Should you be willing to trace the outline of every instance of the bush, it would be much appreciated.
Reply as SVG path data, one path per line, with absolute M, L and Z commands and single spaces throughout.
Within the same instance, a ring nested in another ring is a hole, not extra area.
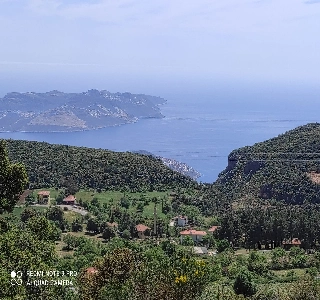
M 246 297 L 251 296 L 255 294 L 257 290 L 256 286 L 253 281 L 253 278 L 252 273 L 245 269 L 242 269 L 237 276 L 234 283 L 234 289 L 235 293 L 239 295 L 240 294 L 244 295 Z
M 224 239 L 225 240 L 220 240 L 216 242 L 217 252 L 220 253 L 230 248 L 230 245 L 228 241 Z
M 126 229 L 127 230 L 124 230 L 122 234 L 122 238 L 126 239 L 130 239 L 131 237 L 130 231 Z
M 130 200 L 126 198 L 122 197 L 120 200 L 120 205 L 125 208 L 128 209 L 130 206 Z

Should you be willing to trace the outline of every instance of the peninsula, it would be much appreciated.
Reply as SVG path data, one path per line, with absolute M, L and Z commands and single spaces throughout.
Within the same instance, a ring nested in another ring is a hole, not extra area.
M 162 98 L 143 94 L 119 93 L 114 93 L 104 90 L 101 91 L 93 89 L 80 93 L 66 93 L 58 91 L 52 91 L 44 93 L 37 93 L 33 92 L 21 93 L 15 92 L 9 93 L 0 99 L 0 131 L 5 132 L 64 132 L 88 130 L 120 125 L 135 122 L 143 118 L 164 118 L 160 111 L 159 106 L 167 101 Z

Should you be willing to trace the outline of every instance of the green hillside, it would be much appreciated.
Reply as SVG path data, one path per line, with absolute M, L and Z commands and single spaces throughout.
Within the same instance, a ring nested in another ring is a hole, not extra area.
M 43 142 L 33 142 L 17 140 L 7 140 L 9 156 L 10 160 L 14 162 L 22 162 L 26 167 L 30 182 L 33 188 L 60 187 L 68 184 L 83 189 L 91 188 L 95 189 L 118 190 L 140 191 L 149 190 L 161 190 L 176 187 L 183 187 L 195 184 L 193 180 L 176 172 L 171 170 L 163 164 L 160 160 L 153 157 L 125 152 L 126 153 L 97 149 L 59 145 L 55 145 Z
M 253 199 L 272 199 L 290 204 L 315 203 L 320 203 L 320 186 L 317 182 L 320 171 L 320 123 L 313 123 L 296 128 L 269 140 L 232 151 L 228 158 L 228 166 L 219 176 L 216 186 L 220 186 L 226 193 L 230 200 Z

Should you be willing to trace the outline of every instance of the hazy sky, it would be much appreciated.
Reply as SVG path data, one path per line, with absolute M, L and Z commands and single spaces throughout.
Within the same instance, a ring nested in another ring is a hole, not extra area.
M 16 0 L 0 0 L 0 69 L 1 93 L 14 89 L 18 91 L 51 89 L 83 90 L 90 87 L 122 90 L 132 89 L 136 85 L 142 93 L 144 85 L 148 91 L 152 85 L 157 85 L 158 91 L 170 84 L 178 84 L 181 89 L 186 83 L 195 82 L 225 80 L 239 80 L 250 81 L 255 80 L 276 81 L 294 84 L 298 82 L 305 83 L 318 84 L 320 79 L 320 0 L 168 0 Z

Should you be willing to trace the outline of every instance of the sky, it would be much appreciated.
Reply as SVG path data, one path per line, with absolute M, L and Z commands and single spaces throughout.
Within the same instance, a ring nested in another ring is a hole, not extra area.
M 219 82 L 274 82 L 294 86 L 298 84 L 318 85 L 320 77 L 320 0 L 146 0 L 0 0 L 0 96 L 11 91 L 42 91 L 58 89 L 68 92 L 85 90 L 90 88 L 107 89 L 113 92 L 118 91 L 147 92 L 161 95 L 163 90 L 170 88 L 177 90 L 187 89 L 192 85 L 196 86 L 215 84 Z

